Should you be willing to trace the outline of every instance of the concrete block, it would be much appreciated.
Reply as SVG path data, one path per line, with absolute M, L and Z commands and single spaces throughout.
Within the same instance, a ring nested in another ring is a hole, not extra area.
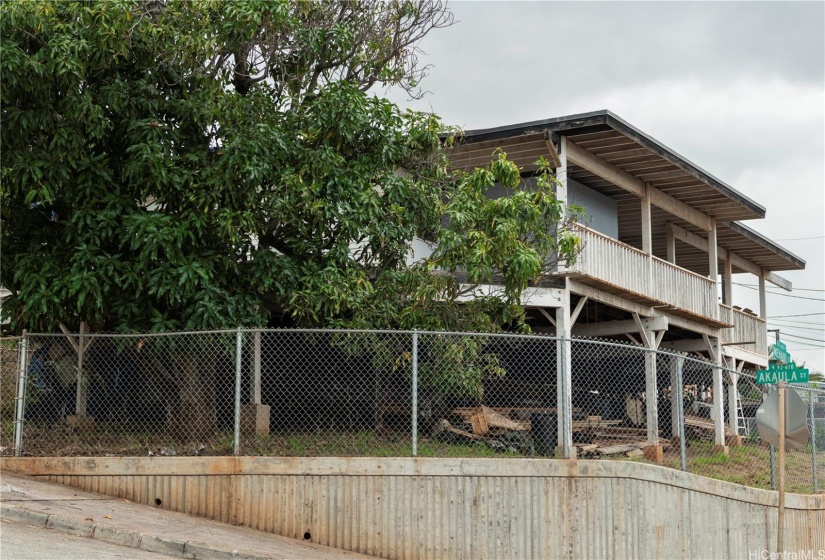
M 93 536 L 95 528 L 95 523 L 84 521 L 79 521 L 58 517 L 54 515 L 50 516 L 46 525 L 47 528 L 63 532 L 74 535 L 90 538 Z
M 269 435 L 270 411 L 270 406 L 261 404 L 243 404 L 241 411 L 241 432 L 245 434 L 256 434 Z
M 121 529 L 104 525 L 97 525 L 95 528 L 93 538 L 99 540 L 113 544 L 134 548 L 140 548 L 141 538 L 141 534 L 133 531 L 128 531 Z
M 144 534 L 141 538 L 140 545 L 140 549 L 161 554 L 177 556 L 183 556 L 185 548 L 186 542 L 162 538 L 157 536 Z
M 14 521 L 40 527 L 45 527 L 47 524 L 50 516 L 44 513 L 36 512 L 21 508 L 3 506 L 0 510 L 0 516 L 3 520 Z
M 727 446 L 732 447 L 742 447 L 742 437 L 738 435 L 730 435 L 726 437 L 726 442 Z
M 729 455 L 729 447 L 726 445 L 715 445 L 713 448 L 713 452 L 718 454 Z
M 663 447 L 660 445 L 650 445 L 643 448 L 644 458 L 657 464 L 663 464 L 664 460 L 663 455 Z
M 246 555 L 236 550 L 222 550 L 207 546 L 189 542 L 187 542 L 185 546 L 183 558 L 187 558 L 217 560 L 263 560 L 262 557 Z
M 558 459 L 563 459 L 564 455 L 563 446 L 556 446 L 555 449 L 554 457 Z M 570 453 L 569 459 L 577 459 L 577 446 L 569 446 L 569 455 Z

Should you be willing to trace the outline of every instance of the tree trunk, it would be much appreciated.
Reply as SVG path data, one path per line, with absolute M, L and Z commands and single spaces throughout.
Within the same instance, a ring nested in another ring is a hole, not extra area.
M 178 372 L 178 395 L 177 404 L 167 408 L 167 424 L 173 436 L 187 443 L 204 443 L 216 434 L 216 406 L 215 383 L 216 358 L 208 354 L 197 357 L 193 355 L 176 358 L 176 368 Z

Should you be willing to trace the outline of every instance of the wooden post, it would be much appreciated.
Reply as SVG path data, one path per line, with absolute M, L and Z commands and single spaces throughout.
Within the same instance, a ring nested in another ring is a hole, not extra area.
M 676 249 L 675 242 L 676 240 L 673 229 L 671 224 L 668 224 L 666 233 L 667 251 L 667 261 L 672 264 L 676 264 Z
M 659 442 L 659 436 L 657 368 L 657 350 L 665 331 L 656 332 L 650 329 L 642 321 L 637 312 L 632 314 L 644 346 L 650 351 L 645 351 L 645 358 L 646 415 L 647 433 L 647 445 L 644 450 L 645 456 L 648 460 L 658 463 L 663 463 L 663 449 Z
M 738 373 L 729 370 L 730 381 L 728 388 L 728 424 L 732 435 L 728 441 L 728 445 L 736 447 L 741 446 L 741 434 L 739 433 L 738 418 L 738 405 L 739 401 L 738 388 Z M 731 370 L 738 370 L 744 364 L 740 360 L 738 368 L 735 357 L 730 359 Z
M 572 346 L 570 341 L 571 333 L 570 293 L 568 280 L 564 279 L 565 287 L 562 293 L 561 306 L 556 309 L 557 363 L 557 424 L 558 432 L 556 456 L 567 459 L 576 459 L 576 451 L 572 443 L 572 358 L 571 354 Z
M 679 357 L 675 355 L 668 355 L 669 361 L 671 396 L 671 428 L 672 438 L 678 437 L 680 424 L 679 423 L 679 415 L 678 400 L 683 398 L 683 388 L 678 380 Z
M 649 193 L 650 188 L 646 183 L 645 187 L 648 194 L 645 197 L 641 199 L 641 215 L 642 237 L 642 251 L 651 256 L 652 252 L 652 235 L 651 212 L 651 201 Z
M 760 269 L 761 273 L 758 278 L 759 282 L 759 290 L 760 316 L 763 320 L 767 318 L 766 303 L 766 274 L 764 269 Z
M 87 415 L 86 411 L 88 396 L 88 386 L 87 377 L 83 370 L 84 354 L 88 344 L 87 339 L 84 335 L 89 334 L 89 328 L 86 322 L 80 322 L 80 336 L 78 336 L 77 382 L 76 393 L 76 416 L 83 417 Z
M 718 286 L 718 249 L 716 219 L 711 216 L 711 228 L 708 234 L 708 258 L 709 270 L 708 277 Z M 718 317 L 719 310 L 718 305 L 715 307 L 716 317 Z M 718 299 L 718 288 L 717 286 L 716 293 Z
M 269 434 L 270 412 L 270 405 L 262 405 L 261 374 L 261 344 L 262 334 L 259 330 L 254 332 L 253 337 L 253 359 L 252 378 L 250 382 L 249 404 L 245 404 L 241 406 L 242 413 L 241 426 L 241 431 L 246 434 L 260 434 L 264 435 Z
M 255 331 L 253 338 L 253 381 L 251 385 L 251 389 L 250 402 L 257 405 L 261 403 L 261 331 Z
M 722 349 L 719 337 L 710 337 L 703 335 L 708 346 L 709 352 L 711 359 L 714 364 L 713 371 L 713 398 L 711 416 L 714 423 L 714 432 L 715 450 L 728 455 L 728 448 L 725 441 L 724 420 L 724 387 L 722 377 Z
M 568 203 L 567 174 L 568 161 L 567 158 L 567 141 L 566 136 L 561 136 L 559 142 L 559 158 L 560 162 L 555 171 L 557 183 L 556 190 L 556 198 L 562 205 L 562 220 L 566 219 Z M 563 272 L 566 268 L 566 262 L 562 261 L 558 261 L 555 268 L 557 272 Z M 558 229 L 555 233 L 558 234 Z
M 724 273 L 723 296 L 723 302 L 727 305 L 732 305 L 732 277 L 733 271 L 732 260 L 729 258 L 724 261 L 725 269 Z
M 785 400 L 786 382 L 780 380 L 777 384 L 779 395 L 779 404 L 778 408 L 779 422 L 778 486 L 778 515 L 777 538 L 777 552 L 781 558 L 784 551 L 784 529 L 785 507 Z

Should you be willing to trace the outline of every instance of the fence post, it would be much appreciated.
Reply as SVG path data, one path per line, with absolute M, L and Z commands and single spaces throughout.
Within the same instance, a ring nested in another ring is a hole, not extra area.
M 770 462 L 770 481 L 772 490 L 776 490 L 776 467 L 775 448 L 773 444 L 770 444 L 769 450 Z
M 242 355 L 243 333 L 239 326 L 236 335 L 236 369 L 235 382 L 234 437 L 234 455 L 239 455 L 240 451 L 240 433 L 241 411 L 241 384 L 242 362 Z
M 678 432 L 680 451 L 681 470 L 687 472 L 686 455 L 685 426 L 684 399 L 683 380 L 683 370 L 684 358 L 680 355 L 675 356 L 676 364 L 676 379 L 677 387 L 674 388 L 674 391 L 678 390 L 676 397 L 678 421 Z
M 19 359 L 19 365 L 17 381 L 17 391 L 15 417 L 14 444 L 14 455 L 18 457 L 22 455 L 22 438 L 25 408 L 25 401 L 27 380 L 28 358 L 27 354 L 28 344 L 26 331 L 24 329 L 18 350 L 20 354 Z
M 418 334 L 417 330 L 413 330 L 412 337 L 412 354 L 411 358 L 412 362 L 412 415 L 411 419 L 412 423 L 412 456 L 416 458 L 418 451 L 418 372 Z
M 814 414 L 815 410 L 814 403 L 814 392 L 812 389 L 809 394 L 810 394 L 809 402 L 811 423 L 812 470 L 813 472 L 813 487 L 814 493 L 818 492 L 817 468 L 816 447 L 816 419 Z

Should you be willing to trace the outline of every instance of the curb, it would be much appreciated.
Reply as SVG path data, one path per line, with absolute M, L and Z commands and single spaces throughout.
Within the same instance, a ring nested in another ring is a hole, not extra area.
M 0 520 L 12 521 L 49 529 L 73 535 L 86 537 L 117 545 L 188 559 L 231 560 L 270 560 L 265 557 L 247 555 L 235 550 L 225 550 L 191 542 L 165 538 L 86 521 L 79 521 L 29 510 L 19 507 L 12 507 L 5 504 L 0 508 Z

